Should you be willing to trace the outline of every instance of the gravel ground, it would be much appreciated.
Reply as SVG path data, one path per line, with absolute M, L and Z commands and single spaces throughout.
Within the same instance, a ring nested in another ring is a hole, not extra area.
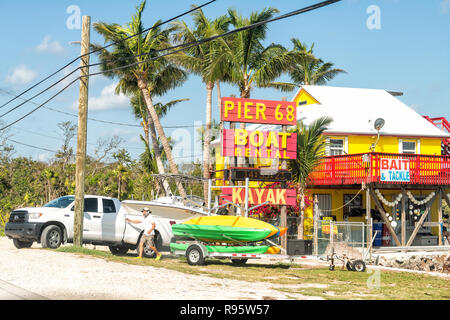
M 80 257 L 73 254 L 56 252 L 49 250 L 34 250 L 40 246 L 35 243 L 31 249 L 16 249 L 11 240 L 5 237 L 0 237 L 0 280 L 32 292 L 48 299 L 57 300 L 87 299 L 92 300 L 207 300 L 270 299 L 321 299 L 317 297 L 308 297 L 297 294 L 287 294 L 273 289 L 274 285 L 264 283 L 212 278 L 206 276 L 190 275 L 180 272 L 147 266 L 139 266 L 107 261 L 102 259 L 91 257 Z

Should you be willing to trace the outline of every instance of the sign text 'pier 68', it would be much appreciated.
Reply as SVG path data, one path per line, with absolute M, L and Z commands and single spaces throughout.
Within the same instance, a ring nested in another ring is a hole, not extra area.
M 246 99 L 223 97 L 221 99 L 221 121 L 232 122 L 267 124 L 290 125 L 295 125 L 297 118 L 295 103 L 291 101 L 278 101 L 266 100 Z
M 244 129 L 224 129 L 223 131 L 222 156 L 231 157 L 271 158 L 276 159 L 296 159 L 297 143 L 297 137 L 296 133 L 269 131 L 248 131 Z
M 266 203 L 270 205 L 289 205 L 293 206 L 296 205 L 296 189 L 270 189 L 248 188 L 248 204 L 251 205 Z M 244 187 L 240 188 L 223 188 L 222 191 L 221 198 L 237 204 L 241 204 L 245 203 L 245 188 Z

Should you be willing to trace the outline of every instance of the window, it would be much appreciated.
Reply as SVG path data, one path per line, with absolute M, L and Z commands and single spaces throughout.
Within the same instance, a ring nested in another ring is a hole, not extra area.
M 414 141 L 402 141 L 402 153 L 412 154 L 416 154 L 416 142 Z
M 64 196 L 59 198 L 58 198 L 49 202 L 50 203 L 45 204 L 44 207 L 64 208 L 65 208 L 75 200 L 75 197 L 73 196 Z
M 103 212 L 106 213 L 115 213 L 116 211 L 114 203 L 114 201 L 110 199 L 102 199 L 103 208 Z
M 84 203 L 84 211 L 87 212 L 98 212 L 98 202 L 97 198 L 85 198 Z
M 360 194 L 355 197 L 355 195 L 353 194 L 344 194 L 343 202 L 345 206 L 343 212 L 344 212 L 344 216 L 351 217 L 358 216 L 362 216 L 364 213 L 362 202 L 362 195 Z
M 344 153 L 344 139 L 331 139 L 330 138 L 329 143 L 330 156 L 339 155 L 343 155 Z

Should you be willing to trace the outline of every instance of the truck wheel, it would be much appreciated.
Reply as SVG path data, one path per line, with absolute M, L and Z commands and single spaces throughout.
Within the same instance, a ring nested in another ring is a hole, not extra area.
M 187 261 L 189 265 L 203 265 L 204 263 L 204 258 L 202 250 L 196 245 L 192 245 L 187 249 L 186 254 Z
M 241 266 L 245 265 L 248 260 L 249 259 L 243 258 L 241 259 L 231 259 L 233 265 L 237 266 Z
M 13 242 L 14 246 L 18 249 L 26 248 L 30 248 L 32 246 L 33 242 L 27 241 L 22 241 L 17 239 L 13 239 Z
M 154 251 L 149 247 L 148 247 L 147 243 L 144 244 L 143 253 L 143 257 L 148 258 L 152 258 L 156 256 Z M 159 232 L 155 232 L 154 240 L 154 244 L 157 250 L 160 252 L 162 247 L 162 238 Z M 139 253 L 139 246 L 138 244 L 137 250 Z
M 128 252 L 129 248 L 125 246 L 109 246 L 109 248 L 110 252 L 114 255 L 124 255 Z
M 63 237 L 63 234 L 61 230 L 58 226 L 54 225 L 50 225 L 46 227 L 45 227 L 41 235 L 41 244 L 43 248 L 48 248 L 55 249 L 59 247 L 61 245 Z
M 355 262 L 354 260 L 353 267 L 354 271 L 360 272 L 364 272 L 366 270 L 366 266 L 363 260 L 356 260 Z

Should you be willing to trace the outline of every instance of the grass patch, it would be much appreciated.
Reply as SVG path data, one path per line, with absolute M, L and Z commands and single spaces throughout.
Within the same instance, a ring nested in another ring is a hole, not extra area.
M 136 254 L 129 254 L 121 256 L 117 256 L 105 251 L 69 246 L 60 247 L 57 251 L 105 259 L 111 261 L 135 265 L 148 266 L 167 269 L 194 275 L 204 275 L 216 278 L 241 280 L 253 282 L 265 282 L 275 289 L 288 293 L 319 297 L 327 299 L 356 299 L 369 300 L 376 299 L 399 300 L 450 300 L 450 280 L 448 279 L 406 272 L 386 271 L 351 272 L 337 267 L 335 271 L 329 271 L 327 267 L 304 267 L 285 263 L 269 264 L 252 263 L 250 259 L 245 266 L 236 266 L 231 264 L 230 260 L 208 259 L 205 266 L 190 266 L 184 257 L 177 257 L 165 254 L 159 262 L 152 259 L 136 259 Z

